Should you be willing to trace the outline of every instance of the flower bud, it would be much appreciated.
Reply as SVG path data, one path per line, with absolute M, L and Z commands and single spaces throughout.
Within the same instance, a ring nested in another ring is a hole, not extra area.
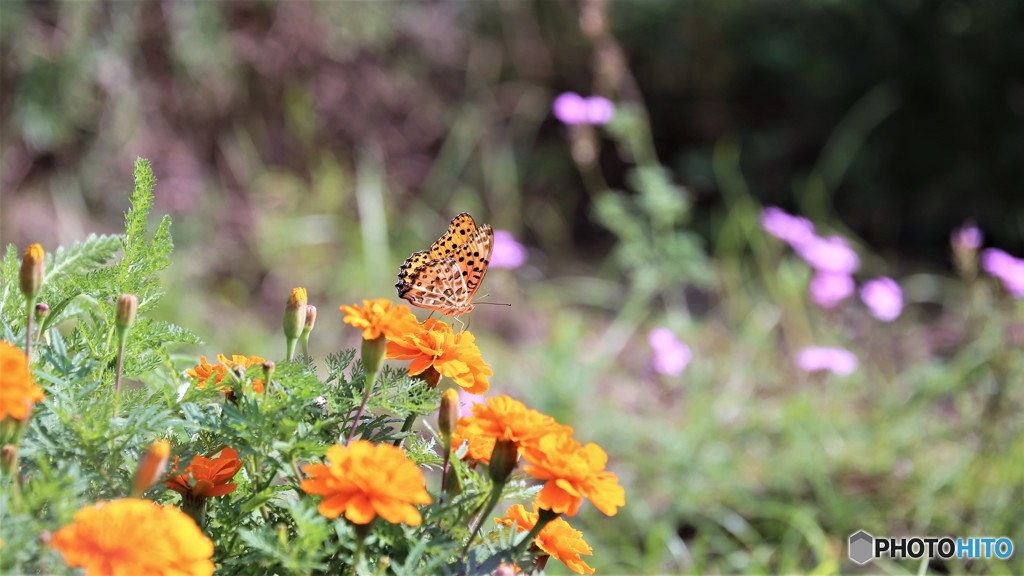
M 36 304 L 35 309 L 35 317 L 38 322 L 44 319 L 49 315 L 50 311 L 50 307 L 46 304 L 41 302 Z
M 305 288 L 297 287 L 292 289 L 290 296 L 285 308 L 283 323 L 284 333 L 289 340 L 294 340 L 298 338 L 306 321 L 307 305 L 307 293 Z
M 0 473 L 7 476 L 13 476 L 17 472 L 18 449 L 16 445 L 10 444 L 5 444 L 0 451 Z
M 122 294 L 117 301 L 115 321 L 115 325 L 119 331 L 123 331 L 132 325 L 135 319 L 138 305 L 138 301 L 137 297 L 131 294 Z
M 516 442 L 509 440 L 498 440 L 495 445 L 490 459 L 489 470 L 489 474 L 491 479 L 494 483 L 503 485 L 517 465 L 519 456 Z
M 302 332 L 302 337 L 307 339 L 314 326 L 316 318 L 317 310 L 315 306 L 311 305 L 307 305 L 304 326 Z
M 263 362 L 262 366 L 264 374 L 264 377 L 268 382 L 275 370 L 276 364 L 272 361 L 268 360 Z
M 376 374 L 380 369 L 383 360 L 387 342 L 385 337 L 382 335 L 377 338 L 370 340 L 363 339 L 361 350 L 361 361 L 367 374 Z
M 144 492 L 158 482 L 164 473 L 170 452 L 170 443 L 166 440 L 158 440 L 153 443 L 145 454 L 140 459 L 134 480 L 131 497 L 139 497 Z
M 27 300 L 31 301 L 35 299 L 38 295 L 43 283 L 45 253 L 41 245 L 36 243 L 29 246 L 24 253 L 20 273 L 20 287 Z
M 451 438 L 452 432 L 460 414 L 458 393 L 452 388 L 445 390 L 441 398 L 438 416 L 438 426 L 443 441 L 443 445 L 446 453 L 451 450 Z

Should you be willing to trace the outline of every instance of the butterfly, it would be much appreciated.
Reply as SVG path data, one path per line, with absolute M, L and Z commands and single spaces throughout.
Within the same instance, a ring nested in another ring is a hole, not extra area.
M 437 311 L 444 315 L 454 317 L 471 312 L 475 306 L 472 299 L 480 285 L 489 265 L 494 243 L 493 231 L 490 225 L 477 226 L 472 216 L 467 213 L 461 213 L 452 220 L 447 230 L 429 249 L 413 253 L 401 266 L 396 286 L 399 297 L 408 301 L 414 306 Z

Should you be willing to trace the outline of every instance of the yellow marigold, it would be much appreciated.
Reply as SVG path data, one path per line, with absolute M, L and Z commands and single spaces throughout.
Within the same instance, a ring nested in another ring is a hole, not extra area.
M 604 514 L 614 517 L 618 508 L 625 505 L 624 492 L 615 474 L 606 470 L 607 456 L 603 449 L 592 443 L 582 445 L 567 434 L 554 434 L 545 435 L 535 445 L 524 448 L 523 455 L 531 465 L 526 467 L 526 472 L 535 478 L 547 481 L 537 497 L 539 507 L 572 517 L 576 514 L 583 499 L 587 499 Z
M 363 300 L 363 305 L 342 305 L 339 309 L 345 313 L 343 322 L 363 331 L 363 340 L 374 340 L 382 336 L 392 339 L 417 328 L 418 322 L 408 307 L 401 305 L 395 305 L 387 299 L 378 299 L 374 300 Z
M 200 356 L 200 364 L 186 371 L 187 375 L 195 380 L 198 387 L 203 390 L 209 383 L 220 390 L 226 391 L 228 386 L 220 386 L 230 367 L 238 365 L 247 368 L 254 365 L 262 365 L 265 361 L 263 357 L 251 356 L 233 355 L 229 358 L 221 353 L 217 357 L 218 364 L 210 364 L 205 356 Z M 252 385 L 257 392 L 262 392 L 264 382 L 260 381 L 258 387 L 255 381 Z
M 219 456 L 213 458 L 201 455 L 195 456 L 186 468 L 183 473 L 166 482 L 167 487 L 189 498 L 208 498 L 228 494 L 236 489 L 237 485 L 229 482 L 242 466 L 237 451 L 229 447 L 224 447 L 220 452 Z
M 581 559 L 581 555 L 592 555 L 592 548 L 584 541 L 582 532 L 572 528 L 563 518 L 558 517 L 548 523 L 535 538 L 534 543 L 546 554 L 565 563 L 568 568 L 579 574 L 591 574 L 596 571 Z M 519 532 L 528 532 L 533 529 L 540 517 L 535 503 L 533 513 L 527 511 L 520 503 L 509 508 L 505 517 L 494 519 L 497 523 L 507 526 L 515 526 Z
M 0 340 L 0 421 L 9 417 L 18 420 L 23 420 L 29 416 L 35 403 L 44 400 L 43 390 L 34 382 L 31 372 L 28 367 L 28 359 L 22 351 L 8 342 Z
M 535 410 L 529 409 L 521 402 L 505 395 L 487 399 L 485 404 L 477 403 L 471 408 L 473 415 L 458 420 L 451 444 L 456 447 L 461 446 L 464 441 L 468 441 L 467 457 L 478 462 L 489 463 L 496 440 L 507 440 L 515 442 L 520 452 L 536 445 L 540 438 L 550 433 L 572 434 L 572 428 L 557 423 L 554 419 Z
M 421 469 L 408 458 L 403 449 L 387 444 L 376 444 L 358 439 L 345 446 L 335 445 L 326 450 L 327 464 L 311 464 L 303 467 L 303 471 L 311 477 L 301 482 L 300 487 L 308 494 L 324 497 L 317 509 L 325 517 L 333 519 L 344 513 L 346 518 L 356 524 L 368 524 L 378 515 L 390 522 L 418 526 L 423 520 L 413 504 L 429 504 L 431 499 L 425 488 L 425 480 Z
M 457 334 L 453 333 L 451 326 L 437 319 L 429 319 L 422 324 L 389 340 L 387 348 L 387 359 L 412 360 L 408 370 L 409 376 L 416 376 L 431 368 L 435 369 L 438 373 L 449 378 L 466 391 L 473 394 L 484 394 L 489 388 L 488 377 L 494 374 L 488 364 L 483 360 L 473 334 L 464 330 Z
M 151 575 L 184 576 L 213 574 L 215 566 L 211 559 L 214 550 L 212 542 L 204 535 L 192 519 L 175 507 L 165 507 L 148 500 L 128 498 L 109 502 L 102 502 L 79 511 L 72 523 L 56 531 L 50 545 L 60 552 L 69 566 L 84 568 L 86 575 L 116 575 L 120 576 Z

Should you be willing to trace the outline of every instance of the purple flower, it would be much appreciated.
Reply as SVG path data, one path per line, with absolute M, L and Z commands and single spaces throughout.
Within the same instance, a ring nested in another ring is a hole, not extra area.
M 1016 298 L 1024 298 L 1024 260 L 1016 258 L 1001 250 L 994 248 L 988 248 L 981 253 L 981 266 L 984 271 L 1001 280 L 1006 290 Z
M 472 415 L 472 406 L 476 404 L 481 404 L 486 402 L 486 398 L 482 395 L 468 393 L 463 389 L 459 388 L 458 392 L 460 403 L 459 412 L 461 417 Z
M 848 274 L 818 271 L 809 283 L 809 288 L 812 301 L 825 308 L 832 308 L 853 294 L 855 287 L 854 279 Z
M 614 104 L 606 98 L 598 96 L 586 98 L 571 92 L 567 92 L 558 96 L 553 103 L 553 113 L 560 121 L 568 125 L 604 125 L 611 121 L 615 112 Z
M 821 371 L 829 371 L 837 375 L 846 376 L 855 371 L 858 365 L 858 361 L 855 355 L 846 349 L 834 347 L 809 347 L 801 350 L 796 357 L 796 363 L 803 370 L 808 372 Z
M 806 261 L 812 267 L 821 272 L 829 272 L 850 275 L 859 268 L 859 258 L 852 248 L 847 240 L 839 236 L 822 237 L 812 236 L 812 237 L 793 246 L 798 255 Z
M 974 251 L 980 248 L 983 239 L 981 231 L 975 225 L 965 224 L 964 226 L 954 231 L 951 235 L 951 243 L 954 250 L 959 251 Z
M 667 328 L 661 327 L 650 331 L 648 335 L 648 342 L 654 351 L 654 356 L 652 362 L 655 371 L 664 375 L 673 376 L 681 374 L 692 359 L 691 349 L 684 343 L 678 340 L 673 332 Z
M 791 215 L 777 207 L 770 206 L 763 209 L 760 221 L 763 230 L 769 234 L 786 242 L 791 245 L 796 245 L 814 238 L 814 226 L 808 219 Z
M 521 266 L 525 263 L 527 256 L 527 251 L 525 247 L 517 241 L 513 235 L 509 232 L 504 230 L 494 230 L 494 246 L 489 265 L 495 268 L 515 269 Z
M 901 314 L 903 306 L 903 294 L 901 288 L 892 278 L 882 277 L 866 282 L 862 287 L 860 291 L 861 298 L 873 316 L 881 321 L 889 322 L 895 319 Z

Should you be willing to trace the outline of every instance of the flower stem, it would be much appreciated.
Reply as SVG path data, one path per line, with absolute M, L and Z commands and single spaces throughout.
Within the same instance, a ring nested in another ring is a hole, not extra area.
M 116 369 L 115 386 L 115 393 L 119 393 L 121 389 L 121 380 L 123 364 L 124 349 L 125 343 L 122 337 L 119 347 Z
M 463 557 L 467 556 L 470 546 L 482 527 L 485 518 L 489 516 L 500 500 L 504 484 L 494 483 L 489 499 L 482 512 L 478 517 L 476 524 L 469 538 L 466 543 L 462 552 Z
M 346 441 L 346 445 L 352 441 L 364 410 L 375 383 L 379 369 L 366 375 L 363 398 L 354 418 L 353 424 Z
M 288 338 L 286 346 L 286 358 L 289 362 L 293 359 L 297 341 L 297 338 Z
M 27 300 L 26 312 L 27 310 L 26 331 L 26 338 L 25 351 L 27 365 L 30 369 L 31 363 L 32 325 L 33 315 L 34 317 L 35 301 L 34 297 Z

